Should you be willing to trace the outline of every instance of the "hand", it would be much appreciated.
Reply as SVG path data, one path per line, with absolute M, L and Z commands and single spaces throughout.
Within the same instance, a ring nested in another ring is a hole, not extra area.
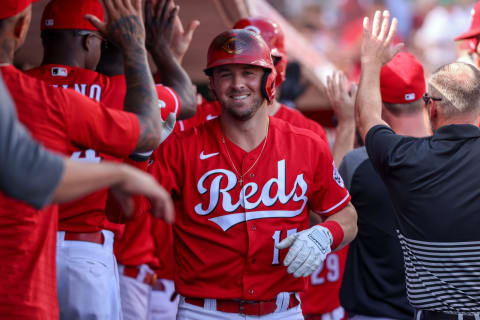
M 174 209 L 172 199 L 166 190 L 156 182 L 156 180 L 149 174 L 127 165 L 123 165 L 122 172 L 122 182 L 119 183 L 111 188 L 111 193 L 119 203 L 125 217 L 128 218 L 133 214 L 134 208 L 134 202 L 131 196 L 138 195 L 144 195 L 150 202 L 152 207 L 151 212 L 154 217 L 163 219 L 168 223 L 174 223 Z
M 173 0 L 158 0 L 155 6 L 152 5 L 152 0 L 147 0 L 145 4 L 145 26 L 147 34 L 146 44 L 148 51 L 161 51 L 169 48 L 174 36 L 174 25 L 177 18 L 179 7 L 174 5 Z
M 361 60 L 362 64 L 373 64 L 379 67 L 381 67 L 393 58 L 400 50 L 404 44 L 400 43 L 392 45 L 393 38 L 395 34 L 397 26 L 397 19 L 394 18 L 389 26 L 390 14 L 386 9 L 383 13 L 383 20 L 381 21 L 381 11 L 376 11 L 372 24 L 370 24 L 368 16 L 363 19 L 363 36 L 361 48 Z
M 297 278 L 301 276 L 306 277 L 318 269 L 325 259 L 327 255 L 331 250 L 330 246 L 333 240 L 331 233 L 328 229 L 318 225 L 308 229 L 297 233 L 288 237 L 275 246 L 279 249 L 283 249 L 291 247 L 283 262 L 284 266 L 288 266 L 287 272 L 294 275 Z
M 163 143 L 169 136 L 172 132 L 175 126 L 176 122 L 176 116 L 175 112 L 171 112 L 168 116 L 163 125 L 160 143 Z
M 201 23 L 197 20 L 191 21 L 187 28 L 187 31 L 185 32 L 181 21 L 178 15 L 174 23 L 174 34 L 170 45 L 171 49 L 177 60 L 180 64 L 182 62 L 183 58 L 189 47 L 194 33 L 196 29 Z
M 91 24 L 95 26 L 103 36 L 120 48 L 124 50 L 131 48 L 145 47 L 145 31 L 142 19 L 141 8 L 141 0 L 103 0 L 106 12 L 106 16 L 108 16 L 108 23 L 104 23 L 93 15 L 88 14 L 84 17 L 89 20 Z
M 339 122 L 350 121 L 354 122 L 354 108 L 357 90 L 357 85 L 353 83 L 349 85 L 348 79 L 343 72 L 339 71 L 334 71 L 332 76 L 327 76 L 326 83 L 327 81 L 327 86 L 325 90 L 331 104 L 333 110 L 338 119 Z

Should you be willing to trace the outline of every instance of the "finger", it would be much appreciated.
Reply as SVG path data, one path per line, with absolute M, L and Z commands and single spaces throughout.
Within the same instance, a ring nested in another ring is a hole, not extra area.
M 362 36 L 365 38 L 369 37 L 371 32 L 371 28 L 370 24 L 369 17 L 364 17 L 363 24 L 364 35 Z
M 142 11 L 142 0 L 133 0 L 131 5 L 132 5 L 133 8 L 137 14 L 140 14 Z
M 404 45 L 404 43 L 399 43 L 395 45 L 392 50 L 392 57 L 394 56 L 403 49 Z
M 295 278 L 298 278 L 302 276 L 310 269 L 313 264 L 315 264 L 314 258 L 312 254 L 311 255 L 312 250 L 311 248 L 307 257 L 304 261 L 297 269 L 293 274 Z
M 190 42 L 196 29 L 197 29 L 200 24 L 200 21 L 198 20 L 194 20 L 192 21 L 191 21 L 187 28 L 187 30 L 185 34 L 185 36 L 188 42 Z
M 310 267 L 305 269 L 305 270 L 301 276 L 304 277 L 306 277 L 310 275 L 316 270 L 319 268 L 313 268 L 311 265 Z
M 383 11 L 383 19 L 379 36 L 377 37 L 381 40 L 383 40 L 385 37 L 387 33 L 388 27 L 389 26 L 390 14 L 388 10 L 384 10 L 386 11 Z
M 89 14 L 87 14 L 83 17 L 86 19 L 96 28 L 97 28 L 100 33 L 102 36 L 106 36 L 107 34 L 107 25 L 98 18 L 96 16 Z
M 304 244 L 303 241 L 295 241 L 289 250 L 286 257 L 285 256 L 284 263 L 283 261 L 284 266 L 289 266 L 296 257 L 303 247 Z
M 310 256 L 312 248 L 303 248 L 303 250 L 299 251 L 299 252 L 295 258 L 289 266 L 287 270 L 288 273 L 293 274 L 297 274 L 299 268 L 307 261 Z
M 175 20 L 179 11 L 179 6 L 175 6 L 170 12 L 167 23 L 167 27 L 168 29 L 172 29 L 174 25 Z
M 153 17 L 152 16 L 152 5 L 151 0 L 146 0 L 145 3 L 144 13 L 145 19 L 145 25 L 150 26 L 152 22 Z
M 397 28 L 398 20 L 395 18 L 393 18 L 391 24 L 389 32 L 387 37 L 385 41 L 385 45 L 389 45 L 392 41 L 395 34 Z
M 105 9 L 108 14 L 109 17 L 116 11 L 115 8 L 113 1 L 114 0 L 105 0 L 103 1 L 104 3 Z
M 161 8 L 160 16 L 157 15 L 157 17 L 160 17 L 160 21 L 162 21 L 162 22 L 166 20 L 168 16 L 168 10 L 170 7 L 171 0 L 165 0 L 167 1 L 162 0 L 160 10 Z
M 372 25 L 372 33 L 371 33 L 373 37 L 377 37 L 379 32 L 380 26 L 381 13 L 378 9 L 375 13 Z
M 296 236 L 294 235 L 292 235 L 283 240 L 274 246 L 278 249 L 284 249 L 290 247 L 294 242 L 296 238 Z

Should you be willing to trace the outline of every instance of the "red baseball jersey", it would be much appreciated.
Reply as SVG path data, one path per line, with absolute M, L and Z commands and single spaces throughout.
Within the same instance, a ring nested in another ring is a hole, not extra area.
M 315 133 L 328 144 L 326 133 L 321 125 L 305 116 L 299 111 L 281 104 L 280 107 L 273 117 L 285 120 L 294 126 L 311 130 Z M 221 107 L 218 101 L 208 101 L 202 98 L 202 102 L 197 107 L 197 111 L 194 117 L 186 120 L 179 120 L 176 125 L 175 130 L 177 131 L 186 131 L 193 127 L 195 127 L 204 122 L 217 118 L 221 113 Z
M 48 64 L 25 72 L 29 75 L 42 80 L 54 86 L 74 90 L 90 98 L 103 103 L 110 108 L 123 110 L 126 91 L 126 81 L 123 75 L 111 77 L 106 76 L 91 70 L 76 67 Z M 123 225 L 112 223 L 105 218 L 105 205 L 107 197 L 106 189 L 89 195 L 81 199 L 60 206 L 60 214 L 59 229 L 64 231 L 79 232 L 94 232 L 103 229 L 114 231 L 118 237 L 123 229 Z M 169 88 L 157 84 L 157 91 L 163 120 L 167 117 L 170 112 L 178 112 L 180 108 L 180 101 L 175 92 Z M 100 153 L 94 149 L 74 148 L 71 152 L 71 158 L 79 161 L 92 162 L 98 162 L 104 159 L 112 161 L 119 161 L 123 160 L 104 153 Z
M 221 132 L 219 120 L 208 121 L 187 132 L 181 132 L 171 137 L 156 151 L 158 160 L 154 165 L 152 173 L 172 194 L 176 207 L 177 216 L 174 228 L 175 258 L 176 264 L 175 281 L 177 290 L 184 296 L 254 300 L 265 300 L 275 298 L 279 292 L 303 291 L 305 287 L 305 279 L 294 279 L 281 264 L 288 250 L 277 250 L 274 245 L 289 235 L 309 227 L 308 210 L 313 210 L 322 215 L 326 216 L 336 213 L 348 204 L 350 197 L 335 167 L 327 144 L 308 130 L 295 127 L 280 119 L 270 117 L 269 130 L 264 147 L 263 142 L 252 151 L 246 152 L 230 141 Z M 244 173 L 242 185 L 234 167 Z
M 139 137 L 140 130 L 138 118 L 133 114 L 104 108 L 99 104 L 72 91 L 56 89 L 21 72 L 12 66 L 5 66 L 0 69 L 6 85 L 15 103 L 20 121 L 28 128 L 32 135 L 46 147 L 64 154 L 70 154 L 76 146 L 84 146 L 110 153 L 119 157 L 126 157 L 134 150 Z M 58 312 L 55 267 L 56 237 L 58 212 L 58 207 L 54 206 L 38 211 L 24 203 L 0 195 L 0 256 L 3 262 L 0 267 L 2 277 L 0 281 L 0 313 L 3 319 L 58 319 Z
M 348 250 L 348 246 L 347 246 L 338 251 L 328 254 L 322 266 L 313 273 L 311 275 L 308 279 L 308 288 L 303 294 L 301 292 L 302 310 L 305 315 L 320 315 L 331 312 L 341 306 L 339 296 L 340 287 L 342 282 Z M 343 318 L 347 319 L 345 313 Z

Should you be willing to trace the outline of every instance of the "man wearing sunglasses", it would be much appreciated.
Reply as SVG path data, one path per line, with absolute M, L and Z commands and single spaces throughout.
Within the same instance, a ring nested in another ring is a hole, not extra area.
M 367 152 L 375 168 L 387 187 L 398 221 L 398 235 L 405 259 L 406 286 L 409 302 L 415 310 L 415 319 L 422 320 L 436 319 L 467 320 L 479 319 L 480 313 L 480 302 L 478 292 L 480 285 L 480 234 L 477 229 L 480 224 L 480 179 L 478 179 L 480 151 L 480 130 L 477 126 L 480 109 L 480 71 L 472 65 L 464 63 L 452 63 L 441 67 L 433 73 L 428 81 L 427 92 L 424 98 L 434 134 L 430 137 L 416 138 L 398 135 L 381 118 L 381 99 L 379 87 L 379 75 L 382 65 L 390 61 L 401 48 L 402 44 L 392 45 L 397 23 L 395 18 L 390 24 L 388 11 L 381 12 L 377 11 L 372 22 L 365 18 L 362 46 L 362 74 L 356 103 L 360 134 L 365 138 Z

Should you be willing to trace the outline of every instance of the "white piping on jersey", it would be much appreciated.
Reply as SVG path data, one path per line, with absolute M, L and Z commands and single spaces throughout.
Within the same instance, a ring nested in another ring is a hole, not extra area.
M 330 208 L 326 210 L 322 211 L 312 210 L 315 212 L 319 214 L 324 214 L 329 212 L 335 209 L 342 204 L 348 199 L 349 195 L 348 191 L 346 195 L 339 203 L 338 203 Z

